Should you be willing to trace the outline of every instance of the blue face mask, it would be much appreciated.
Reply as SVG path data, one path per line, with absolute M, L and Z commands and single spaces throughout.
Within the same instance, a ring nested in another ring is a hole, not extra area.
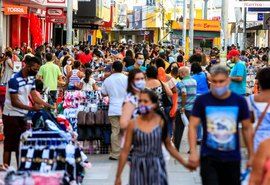
M 228 90 L 228 86 L 224 86 L 226 87 L 213 87 L 212 90 L 213 94 L 217 95 L 218 96 L 223 96 Z
M 138 80 L 140 81 L 135 81 L 134 84 L 133 88 L 138 91 L 142 91 L 140 90 L 144 89 L 146 81 L 145 83 L 145 80 Z
M 143 59 L 138 59 L 137 61 L 138 65 L 141 65 L 139 66 L 143 65 L 144 61 Z
M 146 106 L 144 105 L 140 105 L 138 108 L 138 110 L 141 115 L 145 115 L 149 113 L 151 111 L 152 107 L 151 105 Z

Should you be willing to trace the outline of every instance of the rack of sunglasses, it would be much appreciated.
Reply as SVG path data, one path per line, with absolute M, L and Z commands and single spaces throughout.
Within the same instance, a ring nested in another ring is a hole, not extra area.
M 20 150 L 19 171 L 42 172 L 44 173 L 54 171 L 58 171 L 65 170 L 70 182 L 74 182 L 74 180 L 77 184 L 81 184 L 84 176 L 83 169 L 84 171 L 84 166 L 85 156 L 82 155 L 81 150 L 76 142 L 67 140 L 68 137 L 63 137 L 63 133 L 52 131 L 27 131 L 21 135 Z

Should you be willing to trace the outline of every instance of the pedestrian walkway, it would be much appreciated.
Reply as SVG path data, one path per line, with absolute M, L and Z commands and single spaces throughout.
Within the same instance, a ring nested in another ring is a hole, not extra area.
M 109 155 L 93 155 L 89 157 L 89 158 L 93 166 L 92 169 L 86 171 L 85 179 L 83 184 L 86 185 L 90 184 L 93 185 L 113 185 L 115 179 L 118 163 L 118 161 L 112 161 L 108 160 Z M 172 158 L 167 162 L 167 171 L 168 175 L 169 185 L 201 185 L 201 182 L 199 173 L 199 169 L 195 172 L 190 172 Z M 187 134 L 185 131 L 183 138 L 181 146 L 180 151 L 185 160 L 189 158 L 187 153 L 189 149 L 187 141 Z M 122 177 L 122 185 L 127 185 L 129 178 L 129 168 L 128 163 L 123 170 Z

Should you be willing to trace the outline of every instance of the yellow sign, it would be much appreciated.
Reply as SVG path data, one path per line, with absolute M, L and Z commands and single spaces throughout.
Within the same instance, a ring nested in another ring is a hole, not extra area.
M 219 21 L 209 20 L 195 19 L 194 22 L 194 30 L 199 31 L 205 31 L 220 32 L 220 23 Z M 173 21 L 172 26 L 172 28 L 178 30 L 182 30 L 183 26 L 183 24 L 184 23 L 180 22 Z M 186 27 L 188 31 L 189 29 L 189 20 L 187 20 L 187 22 Z
M 149 28 L 153 28 L 157 27 L 156 22 L 156 16 L 157 18 L 156 13 L 146 13 L 146 27 Z

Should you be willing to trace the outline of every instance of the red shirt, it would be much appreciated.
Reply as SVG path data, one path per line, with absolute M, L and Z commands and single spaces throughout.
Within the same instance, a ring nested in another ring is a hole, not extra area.
M 87 55 L 86 54 L 82 54 L 79 59 L 80 60 L 82 64 L 84 64 L 88 62 L 91 62 L 92 60 L 92 53 L 91 53 Z

